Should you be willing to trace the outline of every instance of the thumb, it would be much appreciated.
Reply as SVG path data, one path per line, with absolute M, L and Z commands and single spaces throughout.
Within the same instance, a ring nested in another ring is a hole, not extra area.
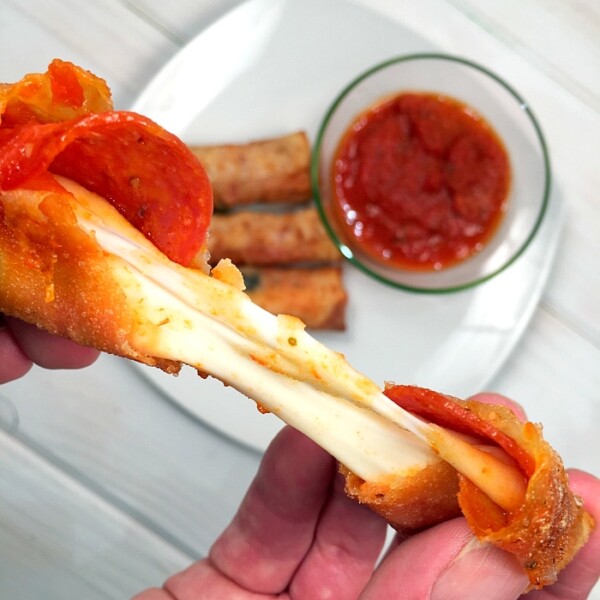
M 526 590 L 529 584 L 529 580 L 513 556 L 501 550 L 490 545 L 483 545 L 475 540 L 466 546 L 439 577 L 433 586 L 430 600 L 467 600 L 483 598 L 490 600 L 516 600 Z
M 379 567 L 361 600 L 388 598 L 401 598 L 409 600 L 428 598 L 432 600 L 481 600 L 516 600 L 525 590 L 530 582 L 513 556 L 489 545 L 482 545 L 475 539 L 463 519 L 454 519 L 416 535 L 394 548 Z

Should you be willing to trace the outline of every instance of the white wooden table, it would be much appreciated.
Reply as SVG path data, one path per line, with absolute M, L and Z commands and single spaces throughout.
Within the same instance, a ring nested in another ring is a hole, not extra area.
M 0 599 L 99 599 L 126 598 L 147 586 L 161 584 L 165 577 L 203 554 L 232 515 L 258 464 L 259 454 L 224 439 L 164 399 L 125 362 L 105 355 L 92 367 L 82 372 L 46 372 L 35 368 L 25 379 L 0 388 Z M 555 183 L 566 205 L 566 217 L 557 260 L 541 302 L 524 336 L 489 388 L 515 398 L 525 406 L 532 420 L 544 421 L 546 434 L 569 464 L 600 474 L 600 273 L 600 87 L 600 5 L 594 0 L 386 0 L 363 0 L 369 6 L 415 30 L 446 51 L 474 59 L 501 74 L 533 105 L 549 142 Z M 71 60 L 104 77 L 111 84 L 117 108 L 127 108 L 160 67 L 203 28 L 237 4 L 240 0 L 79 0 L 0 0 L 0 81 L 17 81 L 25 72 L 42 71 L 54 56 Z

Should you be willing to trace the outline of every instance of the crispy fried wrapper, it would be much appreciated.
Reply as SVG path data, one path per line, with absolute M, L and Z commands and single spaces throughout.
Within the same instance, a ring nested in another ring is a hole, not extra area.
M 595 525 L 593 519 L 584 509 L 581 499 L 574 495 L 569 488 L 568 476 L 559 456 L 542 437 L 541 427 L 530 422 L 523 423 L 506 407 L 453 399 L 466 414 L 482 423 L 481 429 L 475 434 L 479 437 L 483 428 L 493 437 L 506 435 L 515 445 L 517 456 L 525 450 L 528 460 L 523 460 L 528 482 L 525 498 L 517 510 L 506 512 L 493 502 L 469 480 L 459 474 L 446 463 L 441 461 L 415 473 L 403 473 L 396 477 L 391 476 L 377 482 L 364 482 L 342 466 L 341 471 L 345 475 L 347 493 L 358 501 L 368 505 L 401 532 L 411 532 L 435 524 L 462 513 L 479 540 L 490 543 L 514 555 L 518 560 L 529 577 L 532 588 L 540 588 L 555 582 L 558 574 L 573 558 L 586 541 Z M 481 443 L 487 446 L 489 439 Z
M 285 212 L 241 211 L 230 214 L 215 214 L 212 219 L 208 244 L 211 260 L 215 264 L 223 258 L 229 258 L 238 266 L 251 265 L 255 266 L 274 265 L 287 265 L 297 263 L 316 264 L 340 262 L 342 257 L 326 233 L 315 208 L 309 206 Z
M 118 283 L 119 273 L 123 268 L 119 260 L 103 252 L 95 240 L 78 226 L 67 197 L 63 192 L 17 190 L 0 193 L 2 216 L 0 220 L 0 290 L 0 311 L 35 324 L 51 333 L 69 338 L 83 345 L 159 367 L 168 372 L 177 373 L 181 365 L 172 361 L 159 359 L 142 353 L 131 343 L 139 320 L 139 307 L 129 300 L 125 291 Z
M 467 479 L 460 477 L 459 505 L 470 526 L 480 541 L 489 542 L 515 555 L 529 576 L 532 587 L 539 588 L 554 582 L 560 570 L 566 566 L 587 540 L 594 525 L 592 517 L 584 510 L 581 499 L 574 495 L 569 488 L 568 477 L 560 457 L 542 437 L 541 427 L 530 422 L 522 423 L 507 408 L 471 402 L 469 406 L 476 414 L 508 435 L 533 457 L 536 469 L 529 476 L 525 500 L 517 510 L 510 514 L 503 513 Z
M 230 144 L 207 146 L 192 146 L 191 150 L 205 167 L 212 183 L 216 208 L 225 209 L 256 203 L 294 203 L 306 201 L 311 198 L 310 169 L 310 145 L 305 132 L 298 132 L 269 139 L 253 141 L 245 144 Z
M 274 314 L 286 314 L 300 318 L 306 325 L 308 329 L 319 330 L 344 330 L 346 326 L 346 309 L 348 298 L 343 282 L 342 268 L 338 266 L 307 269 L 267 267 L 242 269 L 248 295 L 258 305 Z
M 345 488 L 347 495 L 361 503 L 367 505 L 375 512 L 382 516 L 402 535 L 407 535 L 457 516 L 461 514 L 457 499 L 457 493 L 459 488 L 457 472 L 447 463 L 440 461 L 421 469 L 397 475 L 391 475 L 377 481 L 365 481 L 340 464 L 340 470 L 345 478 Z
M 222 332 L 236 331 L 254 349 L 248 358 L 244 344 L 221 345 L 265 388 L 265 373 L 279 386 L 288 364 L 260 336 L 252 337 L 263 324 L 285 326 L 283 339 L 295 349 L 299 339 L 298 318 L 267 320 L 265 313 L 248 322 L 246 297 L 240 297 L 241 277 L 234 267 L 222 260 L 211 278 L 199 270 L 184 268 L 162 253 L 111 204 L 67 179 L 52 177 L 52 170 L 87 153 L 63 154 L 61 135 L 52 138 L 62 152 L 48 157 L 47 135 L 56 131 L 50 96 L 57 100 L 69 119 L 91 104 L 93 109 L 106 112 L 110 107 L 105 84 L 92 81 L 96 92 L 80 93 L 89 76 L 60 62 L 54 64 L 47 79 L 26 79 L 24 85 L 0 86 L 0 139 L 4 149 L 0 161 L 0 311 L 77 342 L 177 373 L 183 361 L 204 372 L 203 359 L 220 369 L 216 376 L 229 383 L 234 377 L 220 351 L 211 354 L 212 344 L 230 339 Z M 348 494 L 385 517 L 397 529 L 414 531 L 463 513 L 478 538 L 514 554 L 528 574 L 533 588 L 550 584 L 586 541 L 595 523 L 568 487 L 568 478 L 560 458 L 542 438 L 540 426 L 520 422 L 509 409 L 470 401 L 462 402 L 437 393 L 408 386 L 388 386 L 383 393 L 407 411 L 446 428 L 472 436 L 477 444 L 496 446 L 523 471 L 528 483 L 523 501 L 516 509 L 504 511 L 447 463 L 430 451 L 423 464 L 367 482 L 342 467 Z M 118 150 L 154 147 L 172 167 L 162 171 L 177 172 L 183 144 L 142 119 L 127 114 L 125 119 L 134 129 L 133 143 L 121 144 Z M 82 135 L 104 160 L 113 130 L 93 128 L 103 118 L 90 120 Z M 331 306 L 346 305 L 338 267 L 320 275 L 322 285 L 335 292 Z M 320 365 L 310 361 L 291 373 L 304 375 L 313 386 L 321 379 Z M 194 192 L 204 180 L 195 160 L 186 161 L 189 187 Z M 269 284 L 264 271 L 251 294 L 258 304 L 260 289 L 283 287 L 282 277 Z M 154 183 L 155 169 L 145 176 L 127 180 L 130 193 L 146 190 L 143 179 Z M 110 163 L 120 182 L 131 161 L 119 161 L 119 152 Z M 303 279 L 289 284 L 297 301 L 307 286 Z M 361 376 L 357 382 L 380 395 L 376 386 Z M 109 123 L 120 131 L 123 114 L 112 117 Z M 339 368 L 338 355 L 319 354 Z M 202 359 L 197 356 L 207 338 L 212 341 Z M 329 397 L 327 387 L 318 390 L 319 400 Z M 256 376 L 255 365 L 273 365 Z M 135 215 L 143 219 L 150 208 L 145 206 Z M 90 149 L 90 168 L 98 162 Z M 278 351 L 289 351 L 288 346 L 278 345 Z M 314 297 L 308 296 L 307 305 L 315 304 Z M 140 169 L 144 161 L 132 161 Z M 245 379 L 237 384 L 244 390 Z M 125 140 L 130 141 L 128 125 Z

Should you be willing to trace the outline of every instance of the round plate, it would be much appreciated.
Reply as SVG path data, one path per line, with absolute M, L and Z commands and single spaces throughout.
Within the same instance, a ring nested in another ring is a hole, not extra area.
M 407 28 L 368 9 L 340 0 L 249 0 L 202 32 L 169 62 L 136 101 L 133 110 L 149 116 L 190 144 L 242 142 L 305 129 L 313 140 L 319 122 L 338 90 L 354 76 L 379 60 L 405 53 L 440 50 Z M 379 283 L 347 264 L 343 271 L 349 298 L 346 332 L 315 333 L 323 343 L 345 354 L 351 364 L 380 384 L 390 381 L 420 385 L 463 397 L 483 389 L 504 362 L 524 330 L 538 302 L 552 262 L 560 228 L 562 209 L 553 195 L 546 219 L 535 241 L 512 266 L 493 280 L 473 289 L 445 296 L 425 296 L 393 289 Z M 137 365 L 136 369 L 175 403 L 219 432 L 262 452 L 282 423 L 275 417 L 259 413 L 252 402 L 215 380 L 201 380 L 192 369 L 185 369 L 176 379 L 157 370 Z

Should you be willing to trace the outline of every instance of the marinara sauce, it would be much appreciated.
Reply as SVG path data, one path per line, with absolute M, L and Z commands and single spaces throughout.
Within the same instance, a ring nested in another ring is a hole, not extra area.
M 466 105 L 449 97 L 426 93 L 402 93 L 368 109 L 357 118 L 341 140 L 334 162 L 332 176 L 336 207 L 349 234 L 369 256 L 391 266 L 414 270 L 438 270 L 452 265 L 478 252 L 492 236 L 504 214 L 510 182 L 510 167 L 507 153 L 501 141 L 487 122 Z

